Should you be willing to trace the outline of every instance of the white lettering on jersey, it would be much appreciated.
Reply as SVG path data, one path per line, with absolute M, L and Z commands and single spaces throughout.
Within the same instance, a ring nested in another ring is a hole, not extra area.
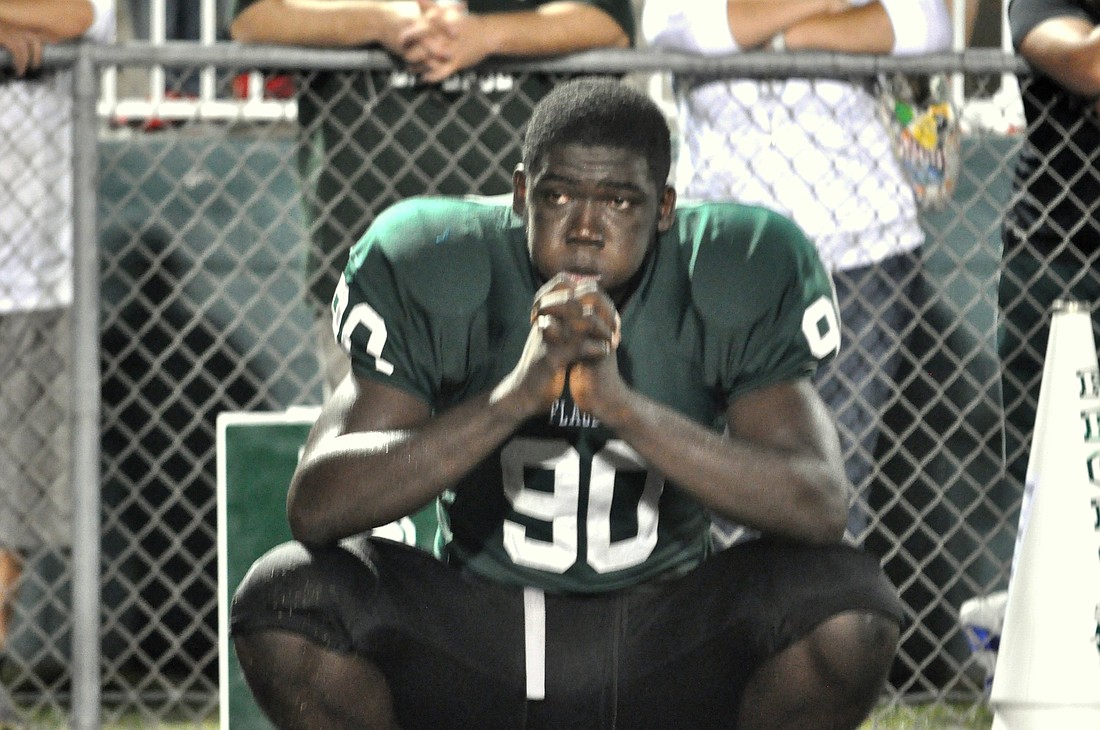
M 348 283 L 341 276 L 334 296 L 334 321 L 333 325 L 336 336 L 345 351 L 352 355 L 352 337 L 357 328 L 365 328 L 369 334 L 364 351 L 373 358 L 378 371 L 388 375 L 394 373 L 394 365 L 382 357 L 382 352 L 388 337 L 388 331 L 384 320 L 371 306 L 364 302 L 355 304 L 344 318 L 344 311 L 348 304 Z
M 600 426 L 600 421 L 563 398 L 559 398 L 551 407 L 548 424 L 559 427 L 570 427 L 593 428 Z

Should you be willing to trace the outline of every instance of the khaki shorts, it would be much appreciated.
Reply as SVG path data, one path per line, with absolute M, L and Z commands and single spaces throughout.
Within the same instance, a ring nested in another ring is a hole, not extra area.
M 70 478 L 71 453 L 71 376 L 70 315 L 67 309 L 49 310 L 0 314 L 0 421 L 5 435 L 0 440 L 0 547 L 27 549 L 42 546 L 66 546 L 71 542 L 70 525 L 72 506 Z

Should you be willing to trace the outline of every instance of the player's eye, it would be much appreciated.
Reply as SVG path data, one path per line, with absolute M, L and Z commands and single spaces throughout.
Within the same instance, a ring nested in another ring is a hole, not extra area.
M 553 205 L 561 205 L 567 203 L 569 199 L 569 196 L 561 190 L 546 190 L 543 194 L 543 199 L 547 202 Z
M 611 207 L 616 210 L 627 210 L 632 207 L 633 201 L 627 197 L 621 196 L 615 196 L 608 201 L 610 206 Z

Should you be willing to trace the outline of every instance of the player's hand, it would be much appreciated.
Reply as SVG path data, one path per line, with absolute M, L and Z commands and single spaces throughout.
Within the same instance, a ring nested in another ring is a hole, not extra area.
M 629 391 L 621 376 L 616 355 L 617 348 L 621 338 L 621 320 L 609 297 L 603 291 L 597 290 L 584 292 L 577 298 L 586 317 L 585 323 L 597 336 L 592 343 L 592 347 L 570 367 L 567 377 L 571 396 L 579 409 L 602 421 L 609 421 L 608 415 L 623 402 Z
M 546 283 L 535 295 L 530 316 L 531 326 L 519 363 L 493 393 L 494 401 L 507 395 L 518 397 L 528 415 L 548 410 L 562 394 L 570 367 L 579 362 L 593 362 L 606 358 L 618 344 L 618 315 L 610 301 L 599 289 L 594 280 L 562 273 Z
M 621 319 L 610 297 L 600 289 L 594 279 L 574 281 L 570 299 L 559 314 L 555 306 L 546 306 L 543 311 L 553 313 L 563 328 L 570 328 L 581 337 L 578 355 L 569 367 L 567 378 L 571 395 L 578 408 L 602 420 L 609 410 L 621 402 L 628 392 L 619 370 L 616 352 L 621 339 Z
M 579 409 L 605 423 L 614 423 L 614 414 L 629 396 L 630 391 L 620 374 L 617 359 L 613 353 L 596 360 L 578 363 L 572 366 L 568 372 L 568 384 L 574 402 Z
M 535 294 L 530 321 L 540 328 L 549 342 L 567 348 L 571 354 L 568 361 L 596 360 L 609 354 L 618 348 L 620 333 L 620 318 L 611 299 L 600 289 L 596 278 L 564 272 L 551 279 Z

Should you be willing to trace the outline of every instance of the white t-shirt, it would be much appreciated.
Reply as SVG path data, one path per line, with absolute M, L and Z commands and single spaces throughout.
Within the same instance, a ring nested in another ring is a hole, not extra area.
M 767 206 L 793 218 L 815 242 L 826 265 L 835 270 L 854 269 L 915 248 L 924 241 L 914 197 L 894 157 L 886 129 L 878 119 L 873 96 L 859 84 L 820 79 L 733 80 L 709 81 L 690 88 L 679 78 L 676 88 L 682 144 L 676 182 L 685 198 L 730 199 Z M 725 0 L 647 0 L 643 13 L 642 31 L 650 45 L 672 51 L 719 55 L 740 52 L 729 26 Z M 895 54 L 911 54 L 948 49 L 951 41 L 950 18 L 943 0 L 885 0 L 883 4 L 895 29 Z
M 15 79 L 0 82 L 0 256 L 0 313 L 54 308 L 69 305 L 72 299 L 72 83 L 71 71 L 45 72 L 41 79 L 27 80 Z M 94 8 L 94 21 L 83 38 L 100 42 L 113 40 L 115 26 L 115 0 L 89 0 Z

